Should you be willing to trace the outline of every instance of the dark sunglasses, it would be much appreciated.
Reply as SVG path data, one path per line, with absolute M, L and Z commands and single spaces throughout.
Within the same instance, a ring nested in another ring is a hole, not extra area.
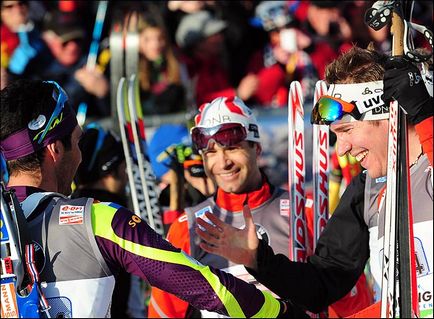
M 192 141 L 198 150 L 206 150 L 208 147 L 210 141 L 212 140 L 216 142 L 224 147 L 229 147 L 234 146 L 240 143 L 245 140 L 247 136 L 247 132 L 245 127 L 240 124 L 236 123 L 226 123 L 210 128 L 200 127 L 196 127 L 191 130 Z

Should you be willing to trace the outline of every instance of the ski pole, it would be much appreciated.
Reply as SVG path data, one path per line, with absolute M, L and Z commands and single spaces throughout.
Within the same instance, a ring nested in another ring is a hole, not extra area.
M 92 38 L 92 40 L 88 56 L 86 67 L 91 70 L 95 68 L 98 52 L 100 40 L 102 34 L 103 26 L 106 14 L 108 3 L 108 1 L 100 1 L 98 6 L 96 18 Z

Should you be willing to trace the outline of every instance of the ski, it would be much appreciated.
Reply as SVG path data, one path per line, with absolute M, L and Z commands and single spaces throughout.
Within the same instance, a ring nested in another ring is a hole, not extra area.
M 320 235 L 325 227 L 328 220 L 329 214 L 328 187 L 329 165 L 329 126 L 325 125 L 317 125 L 313 124 L 313 161 L 312 165 L 313 187 L 313 211 L 314 219 L 313 250 L 315 250 L 317 241 Z M 315 86 L 313 105 L 315 105 L 321 96 L 327 94 L 327 87 L 325 81 L 318 81 Z
M 127 102 L 127 94 L 126 79 L 123 77 L 121 77 L 117 89 L 117 117 L 118 117 L 120 133 L 126 162 L 127 173 L 129 182 L 130 191 L 130 195 L 132 200 L 133 210 L 138 216 L 140 211 L 139 203 L 136 186 L 137 185 L 135 177 L 138 169 L 135 168 L 134 157 L 135 148 L 131 145 L 129 135 L 129 131 L 130 132 L 126 114 L 125 113 L 125 106 Z
M 289 256 L 291 260 L 299 262 L 305 262 L 307 255 L 307 232 L 305 214 L 305 167 L 304 144 L 304 121 L 303 96 L 300 83 L 297 81 L 293 81 L 290 86 L 288 102 L 288 174 L 289 184 L 290 216 L 289 220 L 290 226 L 290 231 Z
M 397 213 L 398 253 L 398 257 L 397 261 L 399 269 L 398 271 L 399 283 L 399 313 L 401 318 L 409 317 L 414 318 L 419 317 L 419 311 L 418 292 L 416 272 L 416 257 L 413 228 L 413 219 L 411 193 L 410 166 L 409 161 L 409 149 L 408 130 L 406 112 L 399 106 L 398 127 L 398 153 L 397 161 L 398 165 L 397 180 L 398 189 L 396 190 L 398 199 L 397 205 L 398 209 Z M 404 21 L 410 21 L 412 16 L 414 1 L 400 1 L 401 6 L 397 10 L 399 11 L 392 16 L 392 29 L 393 34 L 392 51 L 393 55 L 400 55 L 404 54 L 403 42 L 408 39 L 404 39 Z M 414 49 L 411 32 L 406 34 L 411 44 L 411 49 Z
M 159 194 L 156 183 L 156 179 L 151 166 L 149 157 L 147 152 L 147 148 L 145 131 L 143 115 L 141 106 L 139 90 L 139 84 L 136 75 L 132 74 L 129 80 L 128 89 L 128 102 L 131 121 L 131 127 L 134 140 L 134 144 L 136 151 L 142 186 L 144 193 L 146 208 L 148 215 L 149 224 L 155 231 L 161 235 L 164 235 L 164 230 L 161 209 L 158 200 Z
M 1 289 L 1 317 L 6 318 L 19 317 L 19 310 L 17 302 L 17 293 L 23 281 L 25 273 L 24 268 L 22 245 L 21 245 L 15 223 L 9 207 L 9 200 L 2 182 L 1 187 L 1 243 L 1 279 L 0 283 Z
M 413 318 L 419 316 L 419 308 L 417 286 L 412 211 L 410 179 L 408 160 L 408 134 L 405 113 L 399 106 L 395 100 L 389 106 L 390 117 L 389 122 L 388 157 L 385 218 L 382 288 L 381 316 L 388 318 L 395 317 L 399 307 L 399 318 Z M 413 1 L 397 1 L 383 2 L 377 1 L 366 13 L 365 18 L 367 24 L 375 30 L 379 30 L 391 21 L 392 45 L 392 55 L 397 56 L 405 54 L 415 62 L 419 62 L 409 49 L 407 43 L 413 44 L 411 32 L 406 32 L 412 12 Z
M 109 37 L 110 55 L 110 77 L 111 99 L 111 112 L 112 116 L 116 117 L 118 112 L 117 113 L 118 99 L 118 86 L 120 79 L 124 73 L 124 64 L 123 45 L 123 41 L 122 24 L 119 22 L 115 22 L 112 27 L 112 29 Z
M 139 61 L 139 35 L 137 31 L 138 12 L 134 11 L 127 14 L 125 29 L 126 27 L 125 46 L 125 73 L 127 82 L 132 75 L 137 73 Z
M 34 318 L 38 317 L 50 317 L 49 311 L 50 307 L 39 285 L 39 273 L 35 266 L 34 253 L 34 245 L 28 229 L 26 217 L 13 190 L 6 191 L 3 181 L 1 183 L 0 197 L 1 203 L 0 209 L 1 221 L 1 274 L 0 279 L 1 301 L 0 305 L 2 318 L 21 318 L 30 317 Z

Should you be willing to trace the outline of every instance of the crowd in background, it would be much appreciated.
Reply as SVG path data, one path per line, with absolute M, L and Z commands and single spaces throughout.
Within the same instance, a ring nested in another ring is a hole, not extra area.
M 20 78 L 51 80 L 58 82 L 68 94 L 70 103 L 76 111 L 83 103 L 87 105 L 87 121 L 100 120 L 112 117 L 110 77 L 110 55 L 109 39 L 114 21 L 122 21 L 133 11 L 138 12 L 137 29 L 139 36 L 139 60 L 137 68 L 142 109 L 145 116 L 196 112 L 201 105 L 218 97 L 239 96 L 250 108 L 286 108 L 290 82 L 296 80 L 301 83 L 306 104 L 311 105 L 315 83 L 324 77 L 325 69 L 328 64 L 355 45 L 364 48 L 371 44 L 379 51 L 387 53 L 391 52 L 391 36 L 388 26 L 376 32 L 365 24 L 365 12 L 375 1 L 317 1 L 301 0 L 279 1 L 109 1 L 99 49 L 96 67 L 89 67 L 87 62 L 99 1 L 1 1 L 1 88 Z M 157 128 L 148 149 L 153 170 L 161 189 L 159 204 L 171 214 L 164 214 L 165 226 L 170 226 L 184 208 L 199 203 L 215 191 L 214 186 L 204 173 L 200 158 L 189 146 L 187 126 L 171 124 Z M 112 133 L 105 133 L 99 127 L 85 130 L 87 138 L 80 145 L 85 155 L 75 180 L 77 188 L 73 196 L 105 196 L 127 206 L 125 164 L 120 143 Z M 345 183 L 360 172 L 360 165 L 351 157 L 338 157 L 332 154 L 331 185 Z M 413 21 L 429 27 L 432 23 L 432 1 L 416 1 L 413 13 Z M 112 298 L 118 302 L 119 316 L 124 317 L 130 286 L 116 288 L 123 293 Z M 185 185 L 179 204 L 171 201 L 171 192 L 178 181 L 172 171 L 179 175 Z M 270 181 L 277 173 L 279 186 L 288 179 L 279 168 L 270 173 Z M 95 151 L 98 139 L 108 139 L 103 149 Z M 109 161 L 114 166 L 101 172 L 96 168 Z M 416 37 L 416 46 L 428 46 L 422 39 Z M 286 143 L 276 140 L 283 148 L 281 153 L 287 155 Z M 102 163 L 91 160 L 99 151 Z M 310 160 L 310 146 L 306 145 L 306 159 Z M 264 152 L 271 141 L 263 140 Z M 338 199 L 329 207 L 332 213 Z M 273 143 L 272 151 L 279 154 Z M 261 168 L 270 163 L 260 163 Z
M 98 52 L 96 67 L 89 67 L 87 63 L 99 1 L 72 1 L 1 1 L 1 87 L 19 78 L 28 78 L 57 81 L 67 92 L 70 103 L 76 111 L 84 104 L 87 110 L 86 122 L 108 119 L 116 132 L 117 125 L 112 121 L 114 114 L 110 80 L 110 57 L 109 38 L 114 25 L 118 21 L 125 22 L 131 12 L 138 12 L 137 29 L 139 36 L 139 58 L 137 70 L 142 109 L 145 116 L 163 116 L 169 114 L 195 114 L 201 105 L 218 97 L 238 96 L 252 109 L 286 109 L 289 85 L 294 79 L 301 83 L 304 95 L 306 120 L 309 115 L 315 84 L 319 79 L 323 79 L 326 65 L 354 45 L 364 48 L 371 44 L 379 51 L 387 53 L 391 51 L 390 27 L 375 31 L 365 24 L 365 12 L 375 1 L 310 1 L 306 0 L 270 1 L 109 1 Z M 272 123 L 274 131 L 269 133 L 268 125 L 263 125 L 263 149 L 261 165 L 276 184 L 285 186 L 287 179 L 287 131 Z M 429 1 L 416 1 L 413 11 L 413 21 L 423 25 L 432 25 L 433 4 Z M 308 186 L 312 178 L 310 167 L 312 150 L 310 125 L 306 125 L 306 181 Z M 345 172 L 353 164 L 332 166 L 332 172 Z M 420 37 L 415 37 L 416 45 L 422 47 L 430 45 Z M 151 158 L 154 171 L 158 169 L 155 158 Z M 332 133 L 330 145 L 334 145 L 334 137 Z M 338 184 L 345 174 L 338 175 Z M 342 162 L 355 161 L 350 158 Z M 167 135 L 166 142 L 172 139 Z
M 374 1 L 294 1 L 109 1 L 96 68 L 86 67 L 98 3 L 97 1 L 1 1 L 1 48 L 2 88 L 8 82 L 24 77 L 56 80 L 65 88 L 75 109 L 82 103 L 88 104 L 88 116 L 99 118 L 110 116 L 110 53 L 108 40 L 113 22 L 133 10 L 139 11 L 138 30 L 140 35 L 138 76 L 140 80 L 142 106 L 145 114 L 160 114 L 178 113 L 194 109 L 218 96 L 237 95 L 251 107 L 276 108 L 286 107 L 289 83 L 293 80 L 301 81 L 307 101 L 311 98 L 315 81 L 323 78 L 326 65 L 354 44 L 365 48 L 371 41 L 379 51 L 390 52 L 391 46 L 388 27 L 375 32 L 364 24 L 364 14 Z M 432 3 L 427 1 L 417 1 L 413 13 L 414 21 L 426 25 L 432 25 Z

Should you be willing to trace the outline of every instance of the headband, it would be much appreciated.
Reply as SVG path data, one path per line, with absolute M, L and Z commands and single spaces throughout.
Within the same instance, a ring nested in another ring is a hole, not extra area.
M 358 110 L 362 115 L 361 120 L 380 120 L 389 118 L 389 106 L 385 104 L 381 97 L 383 94 L 383 81 L 373 81 L 369 82 L 352 84 L 331 84 L 328 90 L 327 94 L 333 97 L 338 98 L 349 103 L 354 102 Z M 357 121 L 350 115 L 346 113 L 338 123 L 346 122 Z
M 46 113 L 40 114 L 34 119 L 30 121 L 26 127 L 10 135 L 0 142 L 0 150 L 6 160 L 15 160 L 31 154 L 45 147 L 49 144 L 66 136 L 71 133 L 78 124 L 75 113 L 70 106 L 66 102 L 68 98 L 66 94 L 63 90 L 57 83 L 50 81 L 45 81 L 55 85 L 52 96 L 56 103 L 55 109 L 52 114 Z

